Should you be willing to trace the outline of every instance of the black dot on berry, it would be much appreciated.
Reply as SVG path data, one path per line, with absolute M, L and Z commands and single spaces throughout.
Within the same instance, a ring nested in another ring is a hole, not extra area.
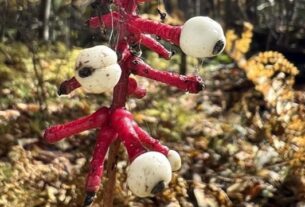
M 91 76 L 92 74 L 92 73 L 96 70 L 90 67 L 85 67 L 81 68 L 78 72 L 78 73 L 81 78 L 85 78 Z
M 151 192 L 153 194 L 159 193 L 159 192 L 163 191 L 165 187 L 165 183 L 162 181 L 161 181 L 157 183 L 153 188 Z
M 215 55 L 219 54 L 223 49 L 224 47 L 224 42 L 222 40 L 218 40 L 214 46 L 212 54 Z

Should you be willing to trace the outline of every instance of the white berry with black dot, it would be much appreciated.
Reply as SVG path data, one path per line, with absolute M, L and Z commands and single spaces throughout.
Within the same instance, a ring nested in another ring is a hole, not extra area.
M 76 61 L 75 77 L 85 91 L 89 93 L 101 93 L 112 90 L 118 82 L 120 78 L 121 74 L 121 69 L 117 61 L 117 56 L 115 51 L 110 48 L 106 46 L 101 45 L 82 50 L 79 55 Z
M 185 54 L 193 57 L 200 58 L 210 57 L 215 56 L 219 54 L 224 50 L 226 42 L 224 33 L 221 25 L 217 22 L 208 17 L 204 16 L 199 16 L 189 19 L 182 27 L 180 38 L 180 47 Z
M 152 196 L 157 193 L 162 191 L 168 184 L 171 180 L 172 176 L 172 172 L 170 163 L 168 159 L 162 154 L 158 152 L 147 152 L 142 154 L 135 159 L 131 164 L 128 169 L 127 178 L 127 184 L 129 188 L 136 196 L 141 197 L 147 197 Z

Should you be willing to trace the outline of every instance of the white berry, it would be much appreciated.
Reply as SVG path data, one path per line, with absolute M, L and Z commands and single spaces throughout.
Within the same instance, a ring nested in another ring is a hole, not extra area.
M 170 181 L 172 177 L 171 166 L 167 158 L 162 154 L 158 152 L 148 152 L 139 156 L 133 161 L 129 167 L 127 175 L 127 184 L 129 188 L 136 196 L 141 197 L 146 197 L 151 196 L 156 193 L 163 190 L 167 186 Z
M 102 46 L 97 46 L 90 48 L 82 50 L 78 57 L 76 62 L 76 66 L 75 77 L 80 84 L 86 92 L 93 93 L 102 93 L 109 90 L 113 89 L 118 82 L 120 78 L 121 74 L 121 69 L 117 61 L 117 56 L 115 52 L 110 48 L 106 46 L 100 45 Z
M 171 165 L 172 171 L 176 171 L 180 169 L 181 167 L 181 158 L 179 154 L 177 154 L 179 153 L 173 150 L 169 150 L 167 157 Z
M 223 30 L 220 24 L 208 17 L 198 16 L 199 17 L 194 17 L 190 19 L 183 25 L 180 38 L 180 47 L 184 53 L 190 56 L 199 58 L 210 57 L 220 54 L 223 50 L 226 42 Z

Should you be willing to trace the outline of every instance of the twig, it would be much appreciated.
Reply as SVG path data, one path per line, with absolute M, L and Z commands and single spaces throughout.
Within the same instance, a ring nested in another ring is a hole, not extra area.
M 117 139 L 111 146 L 109 150 L 108 156 L 107 167 L 106 166 L 107 171 L 106 175 L 108 178 L 108 179 L 104 192 L 103 203 L 103 207 L 112 207 L 113 205 L 114 190 L 115 186 L 116 176 L 116 165 L 118 157 L 118 154 L 120 146 L 120 141 Z

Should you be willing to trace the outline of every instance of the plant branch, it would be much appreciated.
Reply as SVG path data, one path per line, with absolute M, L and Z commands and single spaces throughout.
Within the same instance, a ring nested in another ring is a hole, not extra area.
M 65 138 L 66 137 L 74 135 L 87 130 L 100 127 L 105 123 L 108 118 L 108 108 L 104 107 L 92 114 L 64 124 L 56 125 L 49 128 L 45 130 L 44 136 L 44 140 L 49 143 L 54 143 L 59 141 Z
M 123 109 L 118 109 L 112 114 L 112 118 L 111 123 L 112 125 L 116 130 L 124 145 L 127 150 L 130 162 L 131 162 L 139 155 L 145 152 L 146 151 L 144 147 L 140 143 L 138 135 L 133 127 L 132 120 L 132 115 L 128 112 Z
M 120 145 L 120 140 L 118 139 L 116 139 L 111 145 L 109 149 L 108 155 L 108 159 L 106 169 L 107 169 L 106 174 L 107 178 L 108 178 L 104 192 L 103 203 L 103 207 L 113 207 L 113 201 L 116 176 L 116 164 L 117 162 Z
M 160 43 L 159 42 L 148 35 L 144 35 L 142 34 L 139 41 L 142 45 L 155 52 L 165 59 L 170 59 L 172 53 L 170 52 Z
M 72 78 L 61 83 L 61 84 L 58 90 L 58 95 L 66 95 L 70 93 L 74 90 L 80 87 L 81 87 L 80 83 L 77 81 L 75 77 Z
M 129 20 L 125 22 L 126 29 L 131 33 L 136 36 L 138 33 L 142 33 L 156 35 L 159 37 L 176 45 L 180 45 L 181 26 L 173 26 L 154 21 L 146 19 L 143 19 L 138 16 L 132 15 L 124 15 L 124 18 Z M 108 28 L 112 28 L 113 22 L 116 26 L 118 22 L 119 24 L 119 19 L 123 17 L 118 13 L 116 12 L 112 12 L 105 15 L 93 17 L 89 19 L 88 24 L 91 28 L 98 28 L 100 27 L 102 23 Z
M 137 75 L 161 82 L 166 84 L 172 86 L 176 87 L 181 90 L 192 93 L 197 93 L 201 91 L 204 87 L 203 80 L 198 76 L 186 76 L 173 73 L 164 71 L 159 71 L 154 69 L 145 63 L 139 58 L 134 58 L 129 60 L 129 65 L 128 65 L 132 73 Z
M 152 137 L 144 130 L 137 125 L 136 122 L 133 122 L 133 126 L 136 132 L 137 133 L 141 143 L 150 150 L 159 152 L 167 156 L 169 149 L 165 146 L 160 143 L 159 140 L 155 139 Z
M 96 142 L 95 147 L 90 164 L 90 169 L 86 182 L 86 192 L 89 193 L 95 193 L 99 190 L 101 179 L 101 177 L 103 173 L 103 165 L 106 154 L 111 143 L 117 136 L 116 132 L 111 128 L 108 126 L 101 128 Z
M 128 45 L 124 40 L 124 34 L 121 33 L 119 36 L 119 42 L 117 48 L 119 54 L 121 54 L 121 59 L 120 64 L 122 71 L 121 77 L 118 83 L 114 89 L 113 99 L 111 107 L 112 112 L 118 108 L 124 107 L 127 99 L 128 93 L 128 81 L 130 73 L 126 66 L 126 62 L 129 58 L 130 53 L 128 51 Z M 108 157 L 107 168 L 106 166 L 108 180 L 104 191 L 103 206 L 106 207 L 112 207 L 113 205 L 114 189 L 115 185 L 116 173 L 116 166 L 120 145 L 120 141 L 118 138 L 110 147 Z

